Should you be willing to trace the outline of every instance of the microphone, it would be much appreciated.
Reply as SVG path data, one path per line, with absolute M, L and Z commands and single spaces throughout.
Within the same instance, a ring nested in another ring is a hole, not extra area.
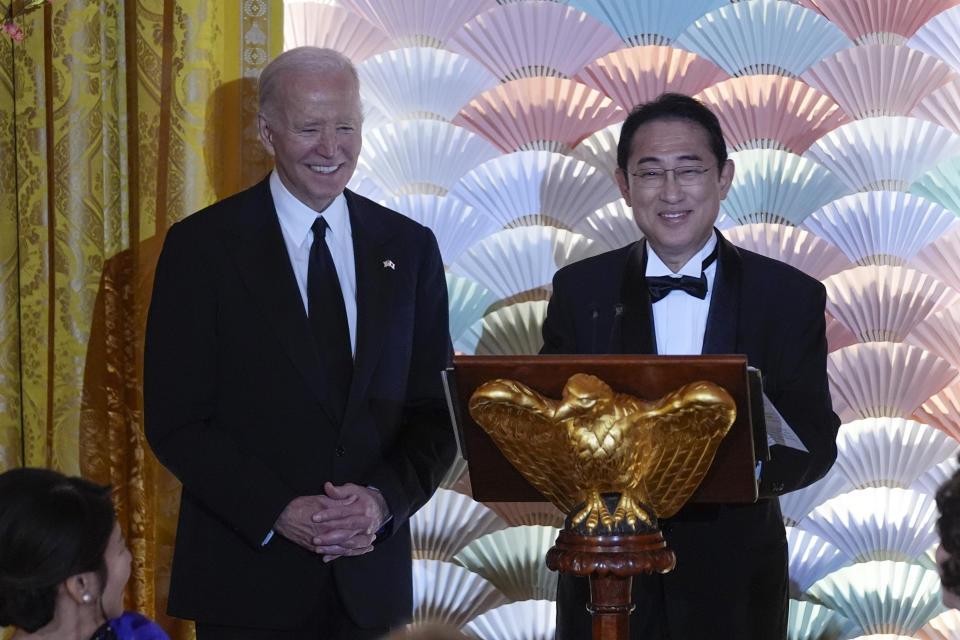
M 612 330 L 610 334 L 609 341 L 607 349 L 607 353 L 616 353 L 618 347 L 621 343 L 622 329 L 622 321 L 624 313 L 624 305 L 621 301 L 614 304 L 614 317 Z

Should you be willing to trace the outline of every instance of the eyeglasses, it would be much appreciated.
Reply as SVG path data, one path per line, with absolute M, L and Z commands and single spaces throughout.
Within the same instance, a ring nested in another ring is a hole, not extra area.
M 644 168 L 630 174 L 639 181 L 641 187 L 647 188 L 662 187 L 666 181 L 666 174 L 672 172 L 677 183 L 682 186 L 696 186 L 703 183 L 706 175 L 715 165 L 706 167 L 696 166 L 682 166 L 671 169 L 655 168 Z

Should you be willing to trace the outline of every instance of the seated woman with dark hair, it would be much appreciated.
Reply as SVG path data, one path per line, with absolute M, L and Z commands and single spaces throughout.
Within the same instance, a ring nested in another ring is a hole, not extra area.
M 936 562 L 942 585 L 942 600 L 944 605 L 953 608 L 960 608 L 960 469 L 937 490 L 936 501 L 940 515 L 937 522 L 937 526 L 940 542 L 935 554 Z
M 45 469 L 19 468 L 0 474 L 0 626 L 13 626 L 17 628 L 11 640 L 55 638 L 61 640 L 170 640 L 157 625 L 140 615 L 123 612 L 124 587 L 130 575 L 131 557 L 116 519 L 108 487 Z

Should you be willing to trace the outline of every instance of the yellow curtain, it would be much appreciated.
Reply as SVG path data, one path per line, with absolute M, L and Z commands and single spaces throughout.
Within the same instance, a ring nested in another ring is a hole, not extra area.
M 128 606 L 162 622 L 174 639 L 191 637 L 189 626 L 164 618 L 171 547 L 175 528 L 178 485 L 153 457 L 144 440 L 142 425 L 142 337 L 154 266 L 166 229 L 175 221 L 260 179 L 270 165 L 255 136 L 256 76 L 265 63 L 282 49 L 282 0 L 101 0 L 57 0 L 17 18 L 25 37 L 19 43 L 0 32 L 0 470 L 22 465 L 49 467 L 114 485 L 118 513 L 134 557 L 134 572 L 128 587 Z

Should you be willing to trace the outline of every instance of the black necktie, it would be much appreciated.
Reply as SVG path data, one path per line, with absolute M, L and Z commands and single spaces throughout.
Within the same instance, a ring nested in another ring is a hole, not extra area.
M 655 303 L 667 296 L 672 290 L 679 290 L 701 299 L 705 298 L 707 290 L 707 280 L 704 272 L 717 257 L 717 247 L 702 262 L 700 277 L 686 276 L 647 276 L 646 280 L 652 304 Z
M 307 284 L 309 318 L 324 366 L 328 382 L 328 399 L 331 407 L 335 409 L 338 419 L 342 419 L 353 371 L 353 361 L 349 331 L 342 291 L 332 257 L 325 239 L 325 233 L 329 225 L 321 215 L 312 226 L 314 237 L 309 256 Z

